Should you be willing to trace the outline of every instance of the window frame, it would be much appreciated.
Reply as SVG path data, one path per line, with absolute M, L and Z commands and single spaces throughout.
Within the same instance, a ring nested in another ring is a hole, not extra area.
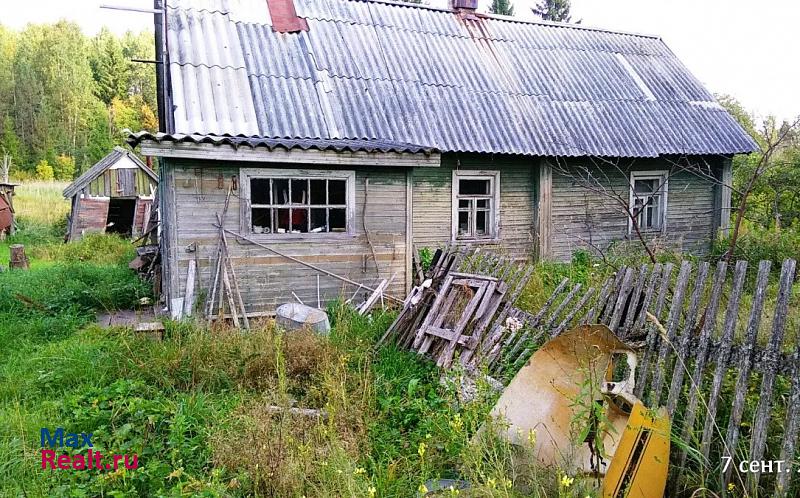
M 667 220 L 669 181 L 669 170 L 650 170 L 648 171 L 635 171 L 630 173 L 629 196 L 629 207 L 632 215 L 635 204 L 635 199 L 639 197 L 635 192 L 635 182 L 638 180 L 655 180 L 659 181 L 659 188 L 661 200 L 660 216 L 660 220 L 659 228 L 647 228 L 639 226 L 640 232 L 644 234 L 649 233 L 665 233 L 667 228 Z M 628 220 L 628 234 L 633 234 L 633 220 L 629 215 Z
M 282 169 L 268 168 L 240 168 L 239 194 L 241 211 L 241 221 L 240 232 L 250 238 L 273 241 L 288 241 L 306 239 L 326 240 L 346 238 L 352 238 L 355 234 L 355 170 Z M 324 232 L 316 233 L 312 232 L 294 233 L 255 233 L 252 229 L 252 200 L 250 183 L 251 179 L 284 179 L 289 180 L 296 179 L 319 180 L 323 179 L 332 180 L 344 180 L 346 184 L 345 208 L 346 230 L 342 232 Z
M 452 194 L 451 205 L 451 242 L 496 242 L 500 240 L 500 171 L 496 170 L 453 170 L 451 189 Z M 490 180 L 490 196 L 491 200 L 489 220 L 489 232 L 486 236 L 476 237 L 467 237 L 459 236 L 458 231 L 459 198 L 463 197 L 459 194 L 459 180 Z

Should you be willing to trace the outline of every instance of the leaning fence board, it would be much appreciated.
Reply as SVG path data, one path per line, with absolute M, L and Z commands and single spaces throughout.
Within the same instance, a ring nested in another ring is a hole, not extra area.
M 723 329 L 716 357 L 716 367 L 711 389 L 708 398 L 705 421 L 701 443 L 701 453 L 704 459 L 708 460 L 712 438 L 715 428 L 719 439 L 723 439 L 716 424 L 716 416 L 720 393 L 725 375 L 728 369 L 727 359 L 732 348 L 735 329 L 738 317 L 739 303 L 748 265 L 746 261 L 738 261 L 734 271 L 734 281 L 729 297 Z
M 633 292 L 632 292 L 630 301 L 627 307 L 626 320 L 619 329 L 617 335 L 623 338 L 627 338 L 629 334 L 631 327 L 636 319 L 637 313 L 636 313 L 639 303 L 642 299 L 642 294 L 647 278 L 649 270 L 649 265 L 641 265 L 639 272 Z M 646 309 L 647 304 L 645 304 L 642 309 Z
M 794 260 L 788 259 L 783 262 L 777 301 L 775 308 L 770 340 L 766 352 L 764 371 L 758 406 L 755 413 L 749 457 L 753 462 L 762 460 L 766 443 L 773 388 L 775 380 L 775 370 L 782 345 L 796 264 Z M 755 489 L 760 478 L 760 471 L 748 473 L 751 488 Z
M 703 294 L 710 265 L 706 262 L 702 262 L 699 266 L 695 285 L 690 302 L 689 309 L 685 318 L 683 332 L 680 337 L 678 350 L 667 402 L 667 409 L 671 416 L 677 405 L 678 399 L 681 392 L 686 365 L 685 360 L 689 355 L 689 346 L 692 336 L 695 332 L 695 321 Z
M 752 300 L 751 311 L 746 331 L 743 353 L 740 358 L 739 369 L 739 375 L 736 383 L 734 399 L 733 403 L 723 450 L 723 457 L 734 458 L 740 431 L 740 426 L 745 404 L 745 397 L 748 391 L 749 378 L 753 362 L 753 350 L 757 341 L 757 337 L 766 293 L 766 289 L 771 266 L 771 261 L 760 261 L 754 295 Z M 724 484 L 730 482 L 731 469 L 729 467 L 723 478 Z
M 554 324 L 563 311 L 570 303 L 578 292 L 579 292 L 583 284 L 577 283 L 571 290 L 562 301 L 556 308 L 545 323 L 544 328 L 549 330 Z
M 689 434 L 693 431 L 698 403 L 702 395 L 703 379 L 703 374 L 706 364 L 706 357 L 716 324 L 716 318 L 727 273 L 727 265 L 726 261 L 719 261 L 712 285 L 711 297 L 701 319 L 702 325 L 701 331 L 696 349 L 694 369 L 689 382 L 689 398 L 685 412 L 682 435 L 683 441 L 689 441 Z M 680 469 L 684 466 L 686 458 L 686 451 L 682 449 L 680 453 Z
M 800 367 L 797 366 L 800 361 L 800 343 L 799 341 L 793 357 L 794 367 L 792 373 L 792 383 L 791 392 L 786 412 L 785 432 L 781 447 L 780 459 L 786 462 L 793 462 L 796 450 L 796 443 L 800 426 L 800 417 L 797 416 L 800 411 Z M 791 476 L 791 472 L 797 473 L 797 467 L 791 463 L 789 465 L 789 471 L 781 473 L 777 476 L 776 487 L 776 496 L 781 498 L 789 495 L 788 494 Z
M 642 360 L 640 364 L 635 392 L 636 397 L 642 398 L 649 370 L 652 362 L 652 358 L 656 353 L 659 347 L 660 341 L 660 336 L 657 327 L 653 324 L 647 324 L 647 335 L 645 349 Z M 653 314 L 657 319 L 661 319 L 661 314 L 663 310 L 668 289 L 674 267 L 673 263 L 667 263 L 663 268 L 660 283 L 658 296 Z
M 633 281 L 635 270 L 632 268 L 627 268 L 624 272 L 624 277 L 615 302 L 609 302 L 609 305 L 612 310 L 612 313 L 607 325 L 610 329 L 616 333 L 626 304 L 632 289 Z
M 666 330 L 666 335 L 661 342 L 654 374 L 654 378 L 651 395 L 651 406 L 658 406 L 660 402 L 661 392 L 665 374 L 665 366 L 667 358 L 676 336 L 683 304 L 684 295 L 686 291 L 692 267 L 691 262 L 683 261 L 677 282 L 677 287 L 674 295 L 667 322 Z

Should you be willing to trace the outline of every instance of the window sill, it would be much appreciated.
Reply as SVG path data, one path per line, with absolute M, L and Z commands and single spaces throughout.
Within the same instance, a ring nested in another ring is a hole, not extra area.
M 501 243 L 501 238 L 497 237 L 492 238 L 459 238 L 451 239 L 452 244 L 453 243 L 481 244 L 496 244 Z
M 243 236 L 258 242 L 270 242 L 274 243 L 287 242 L 304 242 L 317 241 L 321 242 L 330 241 L 338 241 L 351 240 L 357 237 L 355 233 L 308 233 L 286 234 L 263 234 L 248 232 L 241 232 Z

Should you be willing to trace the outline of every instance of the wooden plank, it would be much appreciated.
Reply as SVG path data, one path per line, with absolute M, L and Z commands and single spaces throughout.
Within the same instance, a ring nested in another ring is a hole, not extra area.
M 436 298 L 428 311 L 422 324 L 416 334 L 412 347 L 412 349 L 418 349 L 423 343 L 425 339 L 425 335 L 422 331 L 425 327 L 431 325 L 434 320 L 438 315 L 448 293 L 453 279 L 451 276 L 447 276 L 436 296 Z
M 363 315 L 367 313 L 378 300 L 385 290 L 388 285 L 389 279 L 383 279 L 366 301 L 362 305 L 358 310 L 358 315 Z
M 546 260 L 552 256 L 552 229 L 553 177 L 552 165 L 545 160 L 542 160 L 539 165 L 538 209 L 538 223 L 539 259 Z
M 468 343 L 467 350 L 462 353 L 461 358 L 462 365 L 469 365 L 473 363 L 473 357 L 476 361 L 480 361 L 480 357 L 476 353 L 483 339 L 485 333 L 492 321 L 506 293 L 506 288 L 504 285 L 498 286 L 494 283 L 494 287 L 491 291 L 487 290 L 487 294 L 490 296 L 486 304 L 486 309 L 480 309 L 476 312 L 476 316 L 482 313 L 479 320 L 474 329 L 470 342 Z
M 566 287 L 569 281 L 569 278 L 564 278 L 559 284 L 537 314 L 534 316 L 533 323 L 530 323 L 532 327 L 538 326 L 541 320 L 544 316 L 557 297 Z
M 616 301 L 628 269 L 627 267 L 623 267 L 618 271 L 613 284 L 610 290 L 607 301 L 603 303 L 599 303 L 601 307 L 604 307 L 602 314 L 600 317 L 600 323 L 607 324 L 609 323 L 615 306 Z
M 185 287 L 185 295 L 183 305 L 183 316 L 186 317 L 192 316 L 194 308 L 195 296 L 195 287 L 196 289 L 195 280 L 197 271 L 196 260 L 190 260 Z
M 613 311 L 609 320 L 608 325 L 609 329 L 619 336 L 618 329 L 619 324 L 630 294 L 632 289 L 635 270 L 629 267 L 625 270 L 625 274 L 619 291 L 616 300 L 613 305 Z
M 594 324 L 598 315 L 602 310 L 603 306 L 607 299 L 614 281 L 614 278 L 609 277 L 605 280 L 598 298 L 593 305 L 579 322 L 583 324 Z
M 582 287 L 582 283 L 577 283 L 555 309 L 542 327 L 546 331 L 551 330 L 556 321 L 563 311 L 572 301 Z M 554 337 L 554 334 L 550 335 Z
M 649 406 L 659 406 L 661 397 L 661 391 L 666 371 L 665 366 L 669 352 L 676 335 L 683 306 L 683 302 L 692 268 L 691 263 L 683 260 L 676 284 L 676 289 L 672 301 L 666 327 L 666 337 L 662 339 L 655 367 L 651 395 L 651 401 Z
M 596 290 L 594 287 L 590 287 L 579 301 L 569 312 L 559 324 L 553 332 L 553 336 L 557 336 L 566 329 L 579 311 L 583 309 L 589 300 L 593 297 Z
M 239 315 L 234 300 L 228 272 L 227 268 L 223 265 L 222 276 L 223 276 L 224 292 L 220 295 L 225 294 L 228 302 L 229 310 L 232 316 L 235 328 L 240 328 Z
M 658 328 L 653 324 L 649 324 L 647 328 L 648 331 L 645 350 L 640 361 L 638 372 L 638 376 L 634 393 L 640 399 L 643 397 L 646 383 L 653 358 L 658 350 L 660 343 L 660 336 Z M 668 289 L 671 281 L 671 275 L 675 265 L 668 263 L 663 266 L 660 278 L 659 291 L 652 314 L 660 320 L 664 306 Z M 646 310 L 644 310 L 643 316 L 646 316 Z
M 728 301 L 724 324 L 719 346 L 717 349 L 715 373 L 708 399 L 705 422 L 701 442 L 701 453 L 706 460 L 709 456 L 714 430 L 718 432 L 717 436 L 721 441 L 723 437 L 716 425 L 716 415 L 719 402 L 719 396 L 728 367 L 728 360 L 733 342 L 738 317 L 739 305 L 748 265 L 746 261 L 737 261 L 734 273 L 733 284 Z
M 639 272 L 633 292 L 631 294 L 630 302 L 627 308 L 627 312 L 625 321 L 618 334 L 619 338 L 627 339 L 631 332 L 631 328 L 638 315 L 642 314 L 637 312 L 640 302 L 643 302 L 642 309 L 646 309 L 647 305 L 642 295 L 650 269 L 649 265 L 642 265 Z
M 437 361 L 437 366 L 448 369 L 451 364 L 459 339 L 478 308 L 484 299 L 484 296 L 490 283 L 485 281 L 476 291 L 462 313 L 456 325 L 449 343 L 440 355 Z
M 667 404 L 667 410 L 672 416 L 680 397 L 684 378 L 689 361 L 690 354 L 689 345 L 692 338 L 696 332 L 696 318 L 698 313 L 700 302 L 705 289 L 705 284 L 710 267 L 709 262 L 701 262 L 699 266 L 697 276 L 688 311 L 684 321 L 683 332 L 679 338 L 679 346 L 676 356 L 676 362 L 672 374 L 672 379 Z
M 797 416 L 800 411 L 800 342 L 799 340 L 793 357 L 792 385 L 789 399 L 786 411 L 786 421 L 784 425 L 785 431 L 781 447 L 780 459 L 788 463 L 788 468 L 786 472 L 781 473 L 777 476 L 775 493 L 776 497 L 781 498 L 788 496 L 789 487 L 791 484 L 791 475 L 798 472 L 795 457 L 797 436 L 800 431 L 800 417 Z
M 783 340 L 796 267 L 796 260 L 788 259 L 783 262 L 777 299 L 772 326 L 770 340 L 768 344 L 764 361 L 762 383 L 759 400 L 753 425 L 749 459 L 753 461 L 759 461 L 763 459 L 768 433 L 768 426 L 777 366 Z M 751 489 L 756 493 L 760 474 L 760 470 L 747 474 Z
M 690 384 L 688 405 L 684 411 L 685 415 L 682 436 L 684 441 L 688 441 L 693 431 L 697 408 L 699 400 L 702 395 L 703 375 L 706 364 L 706 356 L 716 324 L 716 320 L 722 293 L 727 273 L 727 265 L 726 261 L 720 261 L 717 266 L 712 286 L 711 296 L 708 304 L 701 319 L 702 327 L 695 351 L 695 363 L 692 376 L 689 380 Z M 686 452 L 683 448 L 680 453 L 680 468 L 684 467 L 686 460 Z
M 652 301 L 659 278 L 663 272 L 663 266 L 661 263 L 657 263 L 654 267 L 649 280 L 646 285 L 644 298 L 641 307 L 636 314 L 635 320 L 627 330 L 627 334 L 629 335 L 636 331 L 641 330 L 645 322 L 647 312 L 650 308 Z
M 735 457 L 740 431 L 740 426 L 745 404 L 746 395 L 749 389 L 749 378 L 753 363 L 753 351 L 757 342 L 757 338 L 769 275 L 771 267 L 771 261 L 760 261 L 752 302 L 750 314 L 743 344 L 743 350 L 738 368 L 739 373 L 736 384 L 734 397 L 726 435 L 723 444 L 723 457 L 731 458 Z M 730 481 L 731 468 L 723 476 L 723 481 L 726 485 Z

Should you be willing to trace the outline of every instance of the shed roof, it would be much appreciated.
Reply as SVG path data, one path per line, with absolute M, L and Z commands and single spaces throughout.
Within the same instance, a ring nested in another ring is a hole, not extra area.
M 295 0 L 298 15 L 307 19 L 308 32 L 280 33 L 273 32 L 267 4 L 262 0 L 167 0 L 167 41 L 175 134 L 236 135 L 278 138 L 376 140 L 420 145 L 441 150 L 555 156 L 651 157 L 668 154 L 730 154 L 754 151 L 755 143 L 659 38 L 556 23 L 526 22 L 500 16 L 479 15 L 472 20 L 448 10 L 417 5 L 369 0 Z
M 126 157 L 147 174 L 154 182 L 158 183 L 158 176 L 148 167 L 133 153 L 121 147 L 117 146 L 113 151 L 104 157 L 95 164 L 64 189 L 63 194 L 64 198 L 71 198 L 102 174 L 105 170 L 112 167 L 124 157 Z

